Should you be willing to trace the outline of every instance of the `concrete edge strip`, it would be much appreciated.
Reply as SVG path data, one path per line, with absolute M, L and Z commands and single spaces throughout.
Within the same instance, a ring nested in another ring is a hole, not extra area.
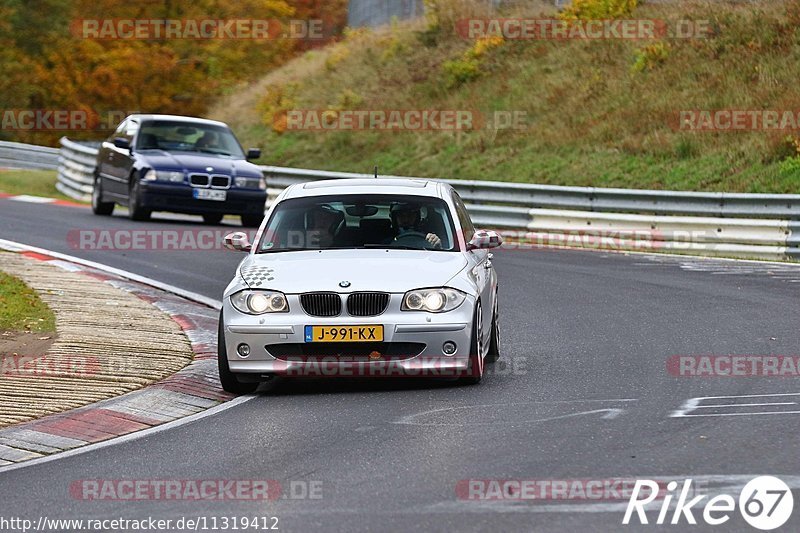
M 202 304 L 217 310 L 221 310 L 221 302 L 193 292 L 143 276 L 138 275 L 130 272 L 73 256 L 11 241 L 0 238 L 0 250 L 15 252 L 26 251 L 36 253 L 56 259 L 61 259 L 68 262 L 87 267 L 146 285 L 177 295 L 194 302 Z
M 41 204 L 49 204 L 73 207 L 88 208 L 88 204 L 73 201 L 47 197 L 30 195 L 24 194 L 16 195 L 5 193 L 0 193 L 0 198 L 16 201 Z
M 146 300 L 166 313 L 179 324 L 191 343 L 195 358 L 189 365 L 165 379 L 134 391 L 75 409 L 0 429 L 0 473 L 75 455 L 126 442 L 183 425 L 219 413 L 256 397 L 251 395 L 236 397 L 222 391 L 217 377 L 215 327 L 220 303 L 192 293 L 194 302 L 180 294 L 186 291 L 133 274 L 69 256 L 9 241 L 0 240 L 0 249 L 19 253 L 70 270 L 78 270 Z M 209 300 L 214 306 L 198 305 L 197 299 Z
M 204 418 L 218 414 L 255 398 L 255 395 L 244 395 L 206 410 L 202 412 L 146 429 L 97 443 L 91 444 L 54 454 L 31 459 L 23 462 L 0 467 L 0 474 L 18 469 L 42 464 L 95 451 L 103 448 L 128 442 L 153 435 L 161 432 L 177 428 Z

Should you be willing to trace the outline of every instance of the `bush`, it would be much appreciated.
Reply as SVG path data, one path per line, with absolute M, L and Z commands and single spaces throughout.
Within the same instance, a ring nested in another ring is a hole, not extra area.
M 652 70 L 660 64 L 666 61 L 669 56 L 669 45 L 662 42 L 659 42 L 647 45 L 637 51 L 632 68 L 632 72 L 642 72 L 646 70 Z
M 443 64 L 443 68 L 448 78 L 447 85 L 449 88 L 456 87 L 478 78 L 481 74 L 480 70 L 479 63 L 475 58 L 460 58 L 452 61 L 447 61 Z
M 800 138 L 794 138 L 790 136 L 785 139 L 786 144 L 790 147 L 794 155 L 785 158 L 780 165 L 780 171 L 782 174 L 795 175 L 800 175 Z
M 572 3 L 561 12 L 560 18 L 564 20 L 608 19 L 620 18 L 630 15 L 637 5 L 637 0 L 572 0 Z
M 280 134 L 287 130 L 287 112 L 295 107 L 295 100 L 294 95 L 297 90 L 297 86 L 293 84 L 289 84 L 285 86 L 277 86 L 270 88 L 261 100 L 259 104 L 259 109 L 262 116 L 262 122 L 266 125 L 271 127 L 276 133 Z
M 486 56 L 487 52 L 492 49 L 500 46 L 505 42 L 502 37 L 493 36 L 495 37 L 485 37 L 477 39 L 474 45 L 464 52 L 461 58 L 444 62 L 443 68 L 448 78 L 447 85 L 449 88 L 456 87 L 478 78 L 482 73 L 480 68 L 482 59 Z

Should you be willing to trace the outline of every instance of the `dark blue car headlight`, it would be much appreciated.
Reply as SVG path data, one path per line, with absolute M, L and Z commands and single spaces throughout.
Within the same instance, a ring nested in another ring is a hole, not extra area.
M 234 181 L 235 186 L 239 188 L 246 188 L 266 190 L 266 180 L 262 177 L 237 177 Z
M 184 176 L 183 172 L 175 171 L 163 171 L 149 170 L 142 179 L 145 181 L 166 181 L 175 183 L 184 182 Z

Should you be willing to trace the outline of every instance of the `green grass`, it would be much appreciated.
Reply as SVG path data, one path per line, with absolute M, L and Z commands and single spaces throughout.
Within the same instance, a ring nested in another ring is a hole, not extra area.
M 53 313 L 34 291 L 17 278 L 0 272 L 0 331 L 23 331 L 48 332 L 55 331 L 55 317 Z
M 16 195 L 24 194 L 75 201 L 59 192 L 55 187 L 57 179 L 56 171 L 42 170 L 20 170 L 11 169 L 7 170 L 0 170 L 0 192 Z
M 261 163 L 366 173 L 379 164 L 381 173 L 449 178 L 478 179 L 565 185 L 710 191 L 800 193 L 799 131 L 704 133 L 677 130 L 674 126 L 678 111 L 697 109 L 800 109 L 800 0 L 752 3 L 687 2 L 641 5 L 631 18 L 710 20 L 717 33 L 708 39 L 665 40 L 657 62 L 641 62 L 648 41 L 508 41 L 481 53 L 478 78 L 454 84 L 445 65 L 463 59 L 475 44 L 453 34 L 451 20 L 442 20 L 437 28 L 426 28 L 424 21 L 398 25 L 378 32 L 359 31 L 325 50 L 312 52 L 263 78 L 262 82 L 220 103 L 211 115 L 229 122 L 246 146 L 262 146 L 264 153 Z M 470 109 L 491 116 L 496 109 L 526 112 L 527 129 L 514 131 L 485 128 L 464 132 L 281 132 L 272 119 L 287 109 Z M 540 10 L 511 14 L 541 19 Z M 455 18 L 469 18 L 462 10 Z M 794 157 L 798 165 L 784 163 Z

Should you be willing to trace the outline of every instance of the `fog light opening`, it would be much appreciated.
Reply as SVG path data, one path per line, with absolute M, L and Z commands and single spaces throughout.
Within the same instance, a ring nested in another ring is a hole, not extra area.
M 443 345 L 442 347 L 442 351 L 444 355 L 448 356 L 452 356 L 456 353 L 457 349 L 457 345 L 454 342 L 450 341 L 446 341 Z
M 247 358 L 250 354 L 250 347 L 247 343 L 242 343 L 237 346 L 237 352 L 239 356 L 243 358 Z

